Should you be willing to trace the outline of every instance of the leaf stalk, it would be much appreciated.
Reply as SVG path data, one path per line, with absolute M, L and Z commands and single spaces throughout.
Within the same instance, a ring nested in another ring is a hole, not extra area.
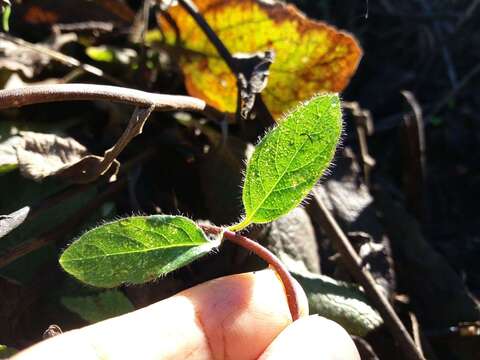
M 276 272 L 284 287 L 291 316 L 293 322 L 300 318 L 299 294 L 294 279 L 280 259 L 267 249 L 258 243 L 229 229 L 223 229 L 215 226 L 207 225 L 199 225 L 205 232 L 216 235 L 221 233 L 223 230 L 223 237 L 228 240 L 254 253 L 269 264 Z
M 246 228 L 247 226 L 251 224 L 251 222 L 249 219 L 245 218 L 240 222 L 236 224 L 229 226 L 228 229 L 229 230 L 233 232 L 237 232 L 242 230 Z

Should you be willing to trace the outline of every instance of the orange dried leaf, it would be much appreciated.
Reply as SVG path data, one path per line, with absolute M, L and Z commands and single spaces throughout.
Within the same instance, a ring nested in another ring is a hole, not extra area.
M 316 93 L 324 91 L 338 92 L 344 89 L 357 68 L 362 52 L 353 36 L 320 22 L 305 17 L 296 7 L 269 0 L 196 0 L 195 3 L 206 20 L 232 54 L 271 50 L 275 50 L 275 59 L 271 67 L 268 84 L 262 95 L 265 102 L 272 114 L 277 117 L 303 100 L 309 99 Z M 187 50 L 181 62 L 187 89 L 190 94 L 201 98 L 222 111 L 235 112 L 236 106 L 236 79 L 223 60 L 195 22 L 180 6 L 172 6 L 168 11 L 179 28 L 181 39 L 176 39 L 175 29 L 161 16 L 160 24 L 167 42 L 171 44 L 178 44 Z

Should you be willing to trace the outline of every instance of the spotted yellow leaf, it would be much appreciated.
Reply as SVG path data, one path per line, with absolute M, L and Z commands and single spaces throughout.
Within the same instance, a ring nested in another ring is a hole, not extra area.
M 273 50 L 276 58 L 270 68 L 270 75 L 267 87 L 263 92 L 263 99 L 274 116 L 278 117 L 287 110 L 297 105 L 299 101 L 308 99 L 318 92 L 340 92 L 345 88 L 356 69 L 361 57 L 362 51 L 353 36 L 338 30 L 324 23 L 307 18 L 295 6 L 269 0 L 194 0 L 195 4 L 206 20 L 231 53 L 251 53 L 259 51 Z M 236 79 L 216 50 L 192 18 L 179 6 L 170 6 L 169 13 L 179 29 L 180 40 L 172 24 L 163 17 L 158 19 L 167 43 L 180 45 L 185 50 L 180 63 L 185 76 L 185 82 L 188 92 L 192 95 L 206 100 L 209 104 L 227 112 L 235 112 L 237 101 Z

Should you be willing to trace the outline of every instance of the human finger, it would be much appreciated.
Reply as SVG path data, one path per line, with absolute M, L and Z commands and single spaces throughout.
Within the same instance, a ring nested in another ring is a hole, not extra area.
M 271 344 L 258 360 L 304 359 L 341 360 L 360 360 L 360 357 L 351 337 L 348 334 L 340 325 L 332 321 L 316 315 L 299 319 L 285 328 Z
M 239 359 L 257 359 L 278 334 L 292 322 L 283 287 L 272 269 L 258 272 L 235 275 L 213 280 L 184 291 L 170 298 L 142 309 L 49 339 L 28 349 L 16 356 L 14 360 L 23 360 L 45 358 L 52 360 L 59 359 L 143 359 Z M 303 315 L 308 314 L 308 304 L 303 291 L 297 283 L 300 296 L 300 308 Z

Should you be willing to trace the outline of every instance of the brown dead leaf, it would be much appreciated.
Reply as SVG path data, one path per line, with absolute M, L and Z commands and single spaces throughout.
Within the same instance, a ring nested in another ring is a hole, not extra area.
M 27 217 L 31 209 L 27 206 L 7 215 L 0 215 L 0 239 L 6 235 L 23 223 Z
M 344 89 L 355 72 L 361 57 L 361 50 L 354 37 L 338 30 L 324 23 L 307 18 L 294 6 L 271 0 L 196 0 L 195 4 L 206 20 L 232 54 L 239 53 L 253 53 L 272 50 L 275 52 L 275 60 L 271 66 L 268 85 L 261 95 L 273 115 L 277 117 L 300 101 L 305 100 L 322 91 L 338 92 Z M 223 111 L 235 112 L 237 102 L 236 79 L 218 53 L 192 18 L 179 6 L 172 6 L 168 11 L 180 30 L 181 41 L 177 42 L 175 27 L 161 16 L 159 22 L 166 40 L 169 44 L 183 46 L 186 54 L 181 61 L 181 66 L 184 73 L 187 90 L 193 96 L 199 97 Z
M 50 58 L 43 54 L 30 50 L 26 49 L 4 39 L 0 39 L 0 69 L 6 69 L 12 72 L 19 72 L 27 78 L 32 78 L 46 65 L 50 62 Z
M 147 108 L 136 108 L 130 119 L 127 127 L 113 147 L 105 151 L 104 156 L 102 157 L 91 155 L 85 157 L 72 166 L 62 170 L 59 175 L 70 179 L 74 179 L 76 183 L 86 183 L 91 182 L 103 175 L 108 175 L 110 181 L 115 181 L 120 164 L 116 159 L 123 150 L 134 137 L 142 133 L 143 127 L 146 121 L 156 106 L 153 105 Z
M 136 108 L 124 132 L 113 147 L 105 151 L 104 156 L 90 155 L 85 147 L 72 138 L 55 135 L 24 131 L 20 133 L 21 137 L 15 137 L 15 142 L 0 144 L 0 173 L 4 167 L 19 167 L 21 173 L 24 177 L 39 181 L 50 176 L 56 176 L 69 182 L 79 184 L 92 182 L 101 176 L 107 176 L 111 181 L 115 181 L 120 164 L 116 159 L 121 152 L 133 138 L 142 132 L 143 126 L 155 107 L 154 105 L 147 108 Z M 15 150 L 17 162 L 13 164 L 11 150 L 12 146 Z
M 5 69 L 19 74 L 28 79 L 31 79 L 42 72 L 46 66 L 50 64 L 53 59 L 60 60 L 57 55 L 61 47 L 68 43 L 78 41 L 78 37 L 74 33 L 66 34 L 61 34 L 48 39 L 46 42 L 33 44 L 5 33 L 0 33 L 0 69 Z M 62 53 L 59 57 L 66 58 Z
M 108 179 L 112 182 L 116 180 L 116 176 L 120 167 L 120 163 L 115 159 L 107 163 L 103 157 L 94 155 L 87 155 L 75 163 L 70 166 L 60 169 L 55 175 L 64 179 L 72 183 L 80 184 L 89 183 L 94 181 L 101 176 L 105 174 L 108 175 Z
M 61 137 L 57 135 L 32 132 L 25 131 L 20 133 L 24 142 L 21 145 L 16 147 L 17 153 L 18 165 L 23 176 L 30 178 L 36 181 L 40 181 L 49 176 L 52 176 L 76 163 L 88 154 L 87 149 L 71 137 Z

